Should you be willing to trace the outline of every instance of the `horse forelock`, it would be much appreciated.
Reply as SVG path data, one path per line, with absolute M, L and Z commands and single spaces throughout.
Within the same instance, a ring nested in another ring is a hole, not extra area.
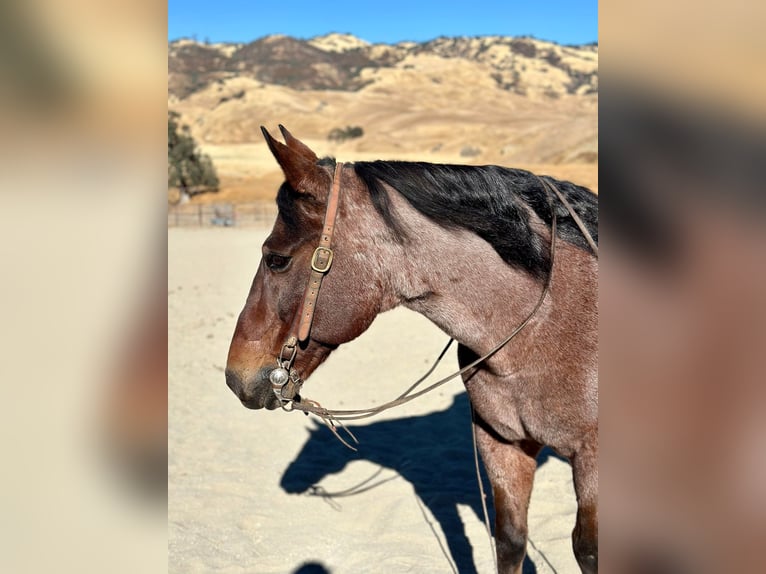
M 386 223 L 401 239 L 407 239 L 407 231 L 392 209 L 384 184 L 392 188 L 405 197 L 410 205 L 443 227 L 461 227 L 473 232 L 492 245 L 506 263 L 526 271 L 536 278 L 546 277 L 550 264 L 548 243 L 535 228 L 534 222 L 540 220 L 549 227 L 551 219 L 549 199 L 538 178 L 530 172 L 493 166 L 472 166 L 433 164 L 420 162 L 376 161 L 354 163 L 355 172 L 368 189 L 373 205 Z M 593 235 L 597 238 L 597 199 L 589 190 L 571 183 L 546 178 L 556 184 L 586 224 Z M 566 209 L 555 198 L 551 198 L 557 210 L 557 235 L 569 243 L 588 250 L 587 243 Z

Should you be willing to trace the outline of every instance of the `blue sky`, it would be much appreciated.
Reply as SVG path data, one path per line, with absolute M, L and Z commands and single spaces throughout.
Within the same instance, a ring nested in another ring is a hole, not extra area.
M 598 0 L 465 0 L 461 1 L 373 0 L 338 1 L 274 0 L 263 2 L 251 0 L 168 0 L 168 38 L 195 37 L 200 41 L 248 42 L 269 34 L 284 34 L 301 38 L 308 38 L 332 32 L 351 33 L 367 41 L 392 43 L 405 40 L 424 41 L 440 36 L 527 35 L 564 44 L 579 44 L 598 41 Z

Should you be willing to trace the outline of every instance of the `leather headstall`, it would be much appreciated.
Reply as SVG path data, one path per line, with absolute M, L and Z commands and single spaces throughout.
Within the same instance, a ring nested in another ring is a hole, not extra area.
M 291 331 L 281 349 L 277 368 L 269 374 L 273 390 L 284 406 L 298 394 L 302 381 L 295 371 L 290 371 L 297 353 L 298 344 L 307 340 L 310 334 L 319 293 L 324 277 L 329 271 L 333 262 L 332 242 L 340 199 L 340 185 L 343 163 L 337 162 L 335 168 L 331 189 L 328 197 L 323 226 L 319 242 L 312 255 L 310 263 L 310 275 L 301 304 L 292 323 Z

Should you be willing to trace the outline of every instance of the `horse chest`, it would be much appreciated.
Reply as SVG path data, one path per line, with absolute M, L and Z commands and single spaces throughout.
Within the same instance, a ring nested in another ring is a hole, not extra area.
M 475 410 L 482 420 L 497 434 L 508 442 L 530 440 L 564 450 L 568 450 L 571 443 L 576 442 L 580 430 L 572 427 L 569 418 L 561 408 L 560 402 L 545 394 L 535 380 L 518 377 L 498 377 L 485 372 L 479 372 L 467 382 L 466 387 Z

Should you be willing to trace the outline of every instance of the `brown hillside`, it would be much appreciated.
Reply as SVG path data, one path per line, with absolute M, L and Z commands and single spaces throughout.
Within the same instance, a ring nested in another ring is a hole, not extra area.
M 266 37 L 246 45 L 226 44 L 205 45 L 186 40 L 172 42 L 169 48 L 169 108 L 179 112 L 204 150 L 211 155 L 222 179 L 222 191 L 196 201 L 248 200 L 258 197 L 273 197 L 281 176 L 263 141 L 259 127 L 263 125 L 274 131 L 280 122 L 322 155 L 332 155 L 346 161 L 383 158 L 471 164 L 495 164 L 526 168 L 572 180 L 597 190 L 597 162 L 598 46 L 567 47 L 528 38 L 441 38 L 421 44 L 372 45 L 349 35 L 333 34 L 307 41 L 281 36 Z M 334 127 L 361 126 L 364 136 L 339 143 L 326 138 Z

